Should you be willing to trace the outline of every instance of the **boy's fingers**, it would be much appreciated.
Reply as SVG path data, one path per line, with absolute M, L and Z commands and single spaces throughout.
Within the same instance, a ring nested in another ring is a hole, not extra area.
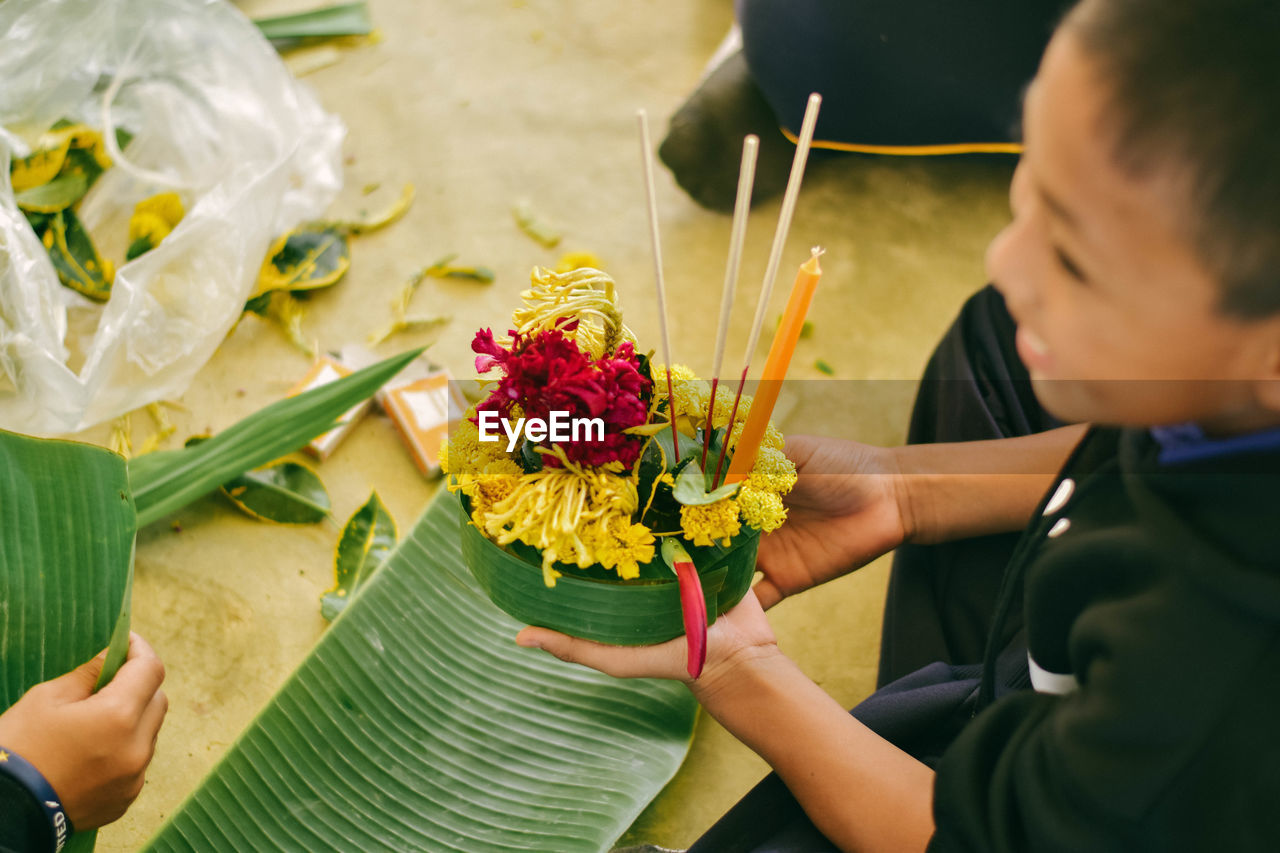
M 126 708 L 132 712 L 140 714 L 157 692 L 165 677 L 164 666 L 149 644 L 138 635 L 132 633 L 128 657 L 114 678 L 100 690 L 98 695 L 111 700 L 124 703 Z
M 157 690 L 143 711 L 139 724 L 139 735 L 147 741 L 154 743 L 168 710 L 168 699 L 163 690 Z
M 657 645 L 629 647 L 611 646 L 573 637 L 544 628 L 526 627 L 516 636 L 516 643 L 522 647 L 542 649 L 563 661 L 580 664 L 619 678 L 642 677 L 679 677 L 683 671 L 684 651 L 683 638 Z M 672 644 L 678 642 L 680 646 L 678 655 L 673 659 Z
M 102 650 L 98 655 L 67 673 L 47 683 L 56 691 L 56 696 L 63 701 L 78 701 L 91 695 L 106 657 L 106 650 Z
M 752 588 L 757 598 L 762 609 L 767 610 L 779 602 L 783 597 L 776 585 L 766 577 L 757 582 Z

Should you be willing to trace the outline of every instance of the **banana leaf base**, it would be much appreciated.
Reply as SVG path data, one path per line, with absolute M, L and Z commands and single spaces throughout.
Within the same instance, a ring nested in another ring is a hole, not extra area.
M 470 520 L 465 496 L 459 503 L 463 559 L 481 588 L 498 607 L 518 620 L 589 640 L 617 645 L 643 645 L 664 642 L 684 633 L 678 585 L 674 575 L 661 564 L 661 557 L 642 568 L 640 579 L 625 581 L 603 579 L 605 570 L 598 567 L 584 571 L 558 562 L 555 568 L 563 574 L 552 588 L 546 586 L 536 552 L 530 548 L 525 558 L 490 541 Z M 699 573 L 707 606 L 708 624 L 740 601 L 750 587 L 754 575 L 759 531 L 746 527 L 727 547 L 689 547 Z

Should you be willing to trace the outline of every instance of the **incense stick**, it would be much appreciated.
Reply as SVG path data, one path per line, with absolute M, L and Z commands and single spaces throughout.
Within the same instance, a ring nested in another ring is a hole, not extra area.
M 757 345 L 765 314 L 770 300 L 787 235 L 795 209 L 822 98 L 818 93 L 812 93 L 809 97 L 804 115 L 791 170 L 782 203 L 779 218 L 758 301 L 752 327 L 743 361 L 743 368 L 736 393 L 733 411 L 721 450 L 713 483 L 718 482 L 729 440 L 733 430 L 738 404 L 742 394 L 752 356 Z
M 642 108 L 636 112 L 640 133 L 642 164 L 646 194 L 652 251 L 654 263 L 662 348 L 666 367 L 668 391 L 668 409 L 672 433 L 673 450 L 677 461 L 680 457 L 672 379 L 673 361 L 672 363 L 665 293 L 665 286 L 661 254 L 655 186 L 653 175 L 650 135 L 646 111 Z
M 728 329 L 740 268 L 758 152 L 759 138 L 753 134 L 744 138 L 738 185 L 732 224 L 729 253 L 724 282 L 713 362 L 711 390 L 707 413 L 701 466 L 705 470 L 714 425 L 713 420 L 719 376 L 722 368 Z

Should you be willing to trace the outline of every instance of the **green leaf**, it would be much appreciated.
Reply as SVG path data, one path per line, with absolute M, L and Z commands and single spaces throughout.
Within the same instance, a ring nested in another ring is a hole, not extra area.
M 237 508 L 254 518 L 282 524 L 315 524 L 328 517 L 331 506 L 329 496 L 319 476 L 307 466 L 294 462 L 281 462 L 249 471 L 223 484 L 220 489 Z
M 735 494 L 739 487 L 738 483 L 724 485 L 708 492 L 707 479 L 696 460 L 690 460 L 677 476 L 673 491 L 676 501 L 683 505 L 692 506 L 711 504 Z
M 245 471 L 283 456 L 332 427 L 347 410 L 372 394 L 422 352 L 421 348 L 397 355 L 338 380 L 275 403 L 242 420 L 205 442 L 179 450 L 161 451 L 138 456 L 129 461 L 129 477 L 141 527 L 159 519 L 219 487 L 223 483 Z
M 336 283 L 348 270 L 350 263 L 349 244 L 344 234 L 334 227 L 302 227 L 278 239 L 268 251 L 268 257 L 260 271 L 255 297 L 269 291 L 282 290 L 296 291 L 322 288 Z
M 300 13 L 255 19 L 254 23 L 267 39 L 285 41 L 306 38 L 321 38 L 354 35 L 366 35 L 372 32 L 373 27 L 366 2 L 356 2 L 331 6 Z
M 331 621 L 346 608 L 358 590 L 373 574 L 396 546 L 397 533 L 394 521 L 374 491 L 366 503 L 348 520 L 340 536 L 335 555 L 335 586 L 322 595 L 321 613 L 326 620 Z
M 96 301 L 105 301 L 110 297 L 114 268 L 100 256 L 89 235 L 73 211 L 68 208 L 54 213 L 41 237 L 61 282 L 66 286 Z
M 0 431 L 0 503 L 6 518 L 0 529 L 0 648 L 4 651 L 0 672 L 0 713 L 7 709 L 33 685 L 63 675 L 96 655 L 110 642 L 111 648 L 103 670 L 106 680 L 117 671 L 127 652 L 135 517 L 123 458 L 95 446 L 66 441 L 37 439 Z M 93 850 L 95 832 L 77 833 L 65 850 Z
M 152 851 L 407 850 L 477 853 L 520 850 L 590 853 L 607 850 L 674 773 L 687 751 L 696 710 L 690 694 L 680 683 L 616 679 L 513 645 L 519 624 L 495 609 L 462 565 L 457 501 L 443 493 L 280 691 L 145 849 Z
M 70 174 L 60 176 L 49 182 L 16 194 L 15 201 L 21 210 L 40 213 L 55 213 L 73 205 L 84 196 L 88 188 L 88 182 L 84 174 Z

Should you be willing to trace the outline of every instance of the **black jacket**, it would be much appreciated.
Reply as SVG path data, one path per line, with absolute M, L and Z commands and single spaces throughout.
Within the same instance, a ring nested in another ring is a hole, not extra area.
M 1036 690 L 1006 695 L 977 715 L 942 757 L 936 778 L 934 851 L 1280 851 L 1280 649 L 1280 451 L 1238 454 L 1172 467 L 1157 463 L 1158 446 L 1146 431 L 1095 429 L 1082 441 L 1047 499 L 1005 573 L 1006 601 L 1024 601 L 1027 644 Z M 995 655 L 989 655 L 987 677 L 994 672 Z

